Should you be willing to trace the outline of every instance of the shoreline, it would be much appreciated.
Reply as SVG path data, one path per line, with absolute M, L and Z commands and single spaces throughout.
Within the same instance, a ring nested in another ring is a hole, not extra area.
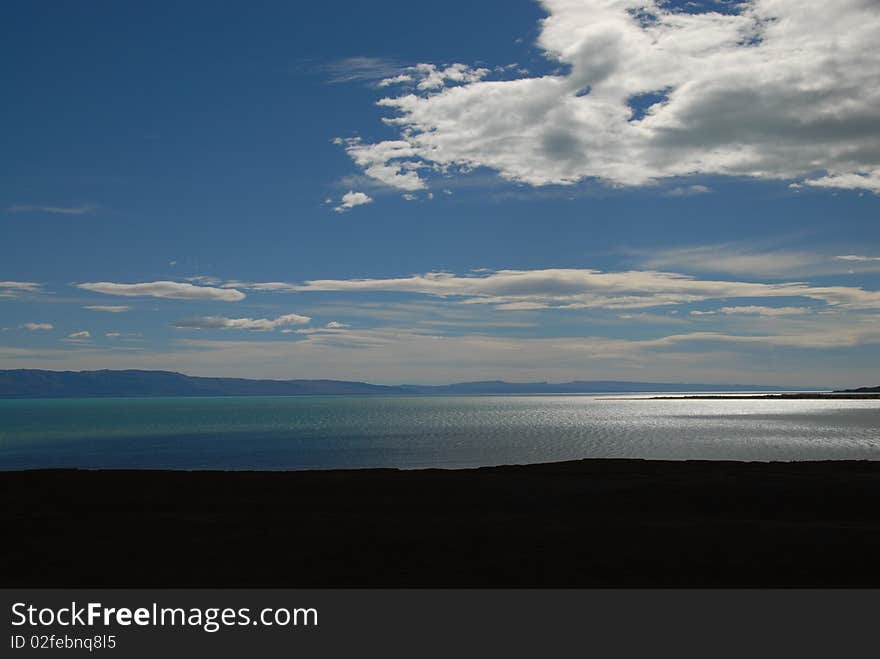
M 379 469 L 276 472 L 41 470 L 0 472 L 0 490 L 6 503 L 0 515 L 6 538 L 0 551 L 0 587 L 765 587 L 880 587 L 880 461 L 756 462 L 592 459 L 565 462 L 455 470 L 409 470 Z
M 875 400 L 880 399 L 880 393 L 849 393 L 845 392 L 837 393 L 832 392 L 822 393 L 806 393 L 755 394 L 688 394 L 675 396 L 669 395 L 645 397 L 646 400 L 745 400 L 761 399 L 782 400 Z

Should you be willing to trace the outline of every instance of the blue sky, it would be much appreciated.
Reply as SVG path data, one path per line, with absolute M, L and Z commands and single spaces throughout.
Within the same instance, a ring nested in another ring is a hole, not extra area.
M 428 15 L 403 2 L 349 3 L 304 7 L 294 3 L 4 3 L 0 16 L 4 102 L 0 108 L 0 368 L 163 368 L 204 375 L 288 378 L 326 377 L 387 382 L 607 379 L 840 385 L 873 384 L 880 354 L 880 227 L 880 60 L 871 44 L 880 22 L 877 6 L 846 0 L 831 14 L 822 2 L 674 3 L 551 0 L 446 4 Z

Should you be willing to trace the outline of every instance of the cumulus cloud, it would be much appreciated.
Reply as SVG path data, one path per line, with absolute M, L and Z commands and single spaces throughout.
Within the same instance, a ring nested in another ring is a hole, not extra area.
M 880 51 L 876 46 L 880 25 L 880 4 L 863 0 L 744 0 L 727 13 L 683 11 L 658 0 L 542 0 L 548 16 L 541 22 L 538 44 L 560 73 L 498 80 L 483 70 L 421 64 L 380 82 L 410 84 L 403 93 L 377 101 L 393 114 L 384 122 L 400 131 L 395 139 L 369 143 L 356 140 L 339 141 L 364 173 L 387 185 L 411 192 L 427 185 L 423 172 L 463 170 L 484 167 L 497 171 L 503 178 L 536 186 L 597 179 L 614 186 L 640 186 L 667 178 L 702 174 L 800 180 L 811 186 L 880 191 Z
M 487 76 L 491 72 L 485 68 L 476 68 L 460 63 L 456 63 L 446 66 L 439 66 L 428 63 L 421 63 L 404 69 L 404 73 L 381 80 L 377 86 L 384 87 L 405 83 L 413 83 L 417 90 L 423 91 L 440 89 L 451 84 L 466 84 L 476 82 Z
M 362 192 L 349 191 L 342 196 L 340 203 L 333 210 L 339 213 L 347 211 L 355 207 L 371 203 L 374 200 L 369 196 Z
M 344 145 L 346 152 L 357 165 L 361 167 L 366 175 L 386 185 L 410 192 L 427 188 L 425 181 L 420 178 L 416 170 L 424 166 L 419 160 L 419 150 L 407 140 L 388 140 L 375 144 L 364 143 L 360 138 L 335 138 L 334 143 Z
M 88 305 L 83 307 L 84 309 L 88 310 L 111 313 L 121 313 L 129 311 L 131 308 L 130 306 L 122 305 Z
M 92 212 L 97 208 L 93 205 L 65 206 L 39 205 L 26 204 L 16 204 L 7 208 L 7 212 L 11 214 L 22 213 L 39 213 L 50 214 L 73 215 L 84 215 Z
M 54 326 L 50 323 L 27 322 L 21 325 L 21 328 L 31 331 L 45 331 L 54 329 Z
M 820 301 L 829 305 L 853 309 L 880 309 L 880 292 L 851 286 L 813 286 L 800 282 L 766 283 L 704 279 L 680 273 L 646 270 L 607 272 L 590 269 L 541 269 L 482 271 L 463 276 L 445 272 L 433 272 L 396 278 L 372 279 L 312 280 L 301 283 L 268 282 L 248 284 L 236 281 L 236 286 L 265 291 L 328 291 L 349 292 L 380 291 L 421 294 L 455 299 L 462 304 L 490 304 L 501 310 L 572 309 L 637 309 L 699 302 L 715 299 L 756 298 L 803 298 Z
M 270 331 L 284 326 L 295 325 L 305 325 L 311 321 L 311 317 L 297 314 L 286 314 L 273 319 L 233 318 L 218 316 L 207 316 L 182 319 L 175 321 L 173 325 L 178 328 L 193 329 L 237 329 L 261 331 Z
M 75 285 L 81 289 L 103 294 L 110 295 L 133 297 L 148 297 L 195 300 L 238 301 L 245 298 L 245 294 L 233 288 L 220 288 L 208 286 L 199 286 L 188 283 L 169 281 L 150 282 L 129 284 L 106 282 L 88 282 Z
M 380 80 L 378 84 L 379 87 L 385 87 L 412 81 L 412 76 L 406 73 L 402 73 L 397 75 Z

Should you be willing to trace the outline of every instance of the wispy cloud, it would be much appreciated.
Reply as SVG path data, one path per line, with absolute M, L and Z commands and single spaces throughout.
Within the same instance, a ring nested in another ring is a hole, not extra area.
M 712 192 L 711 188 L 704 185 L 695 184 L 690 186 L 676 187 L 670 190 L 666 194 L 666 196 L 675 197 L 686 197 L 707 194 Z
M 97 206 L 90 204 L 71 206 L 39 205 L 40 204 L 15 204 L 7 208 L 7 213 L 13 214 L 24 213 L 41 213 L 46 214 L 75 215 L 84 215 L 94 212 L 97 208 Z
M 238 301 L 245 298 L 245 294 L 233 288 L 219 288 L 208 286 L 199 286 L 188 283 L 169 281 L 149 282 L 129 284 L 107 282 L 89 282 L 76 284 L 77 288 L 107 295 L 134 297 L 150 297 L 175 299 L 198 300 Z
M 583 379 L 585 372 L 597 379 L 627 379 L 675 381 L 793 383 L 808 381 L 845 385 L 857 381 L 870 382 L 877 369 L 872 361 L 850 360 L 846 368 L 831 373 L 823 360 L 804 359 L 803 350 L 848 349 L 856 346 L 880 344 L 880 332 L 872 314 L 845 320 L 812 316 L 789 327 L 786 321 L 763 326 L 763 331 L 739 331 L 659 332 L 645 339 L 598 335 L 537 337 L 497 336 L 483 330 L 453 335 L 396 326 L 367 329 L 321 328 L 297 330 L 276 339 L 245 340 L 177 339 L 165 349 L 144 353 L 120 352 L 116 344 L 103 346 L 81 339 L 70 339 L 68 350 L 0 348 L 0 356 L 7 367 L 84 369 L 105 368 L 159 368 L 204 375 L 246 373 L 252 377 L 320 377 L 387 382 L 446 382 L 472 379 L 555 380 Z M 773 360 L 760 357 L 770 349 Z
M 261 331 L 270 331 L 282 327 L 292 325 L 305 325 L 311 321 L 311 317 L 297 314 L 286 314 L 273 319 L 231 318 L 219 316 L 207 316 L 188 318 L 178 320 L 173 323 L 174 327 L 186 329 L 237 329 Z
M 880 257 L 876 257 L 860 255 L 841 255 L 833 257 L 838 260 L 850 262 L 856 262 L 860 263 L 865 262 L 880 262 Z
M 20 297 L 26 294 L 33 294 L 42 291 L 42 284 L 33 282 L 7 281 L 0 281 L 0 298 L 15 298 Z
M 364 82 L 379 83 L 381 80 L 400 75 L 407 68 L 393 60 L 379 57 L 355 56 L 327 63 L 316 65 L 316 69 L 327 76 L 329 82 L 335 84 L 341 83 Z
M 31 331 L 46 331 L 54 329 L 54 327 L 51 323 L 35 322 L 28 322 L 21 325 L 21 328 Z
M 112 313 L 121 313 L 129 311 L 132 307 L 124 305 L 88 305 L 83 307 L 83 309 L 94 311 Z
M 745 243 L 723 243 L 667 249 L 655 249 L 643 254 L 634 253 L 642 266 L 652 268 L 694 272 L 720 272 L 742 275 L 779 277 L 824 275 L 829 274 L 844 274 L 855 268 L 862 272 L 880 271 L 880 259 L 853 255 L 833 256 L 810 251 L 772 248 Z
M 299 284 L 280 282 L 250 283 L 234 282 L 235 286 L 256 291 L 284 291 L 389 292 L 419 294 L 452 299 L 462 304 L 488 304 L 501 310 L 514 311 L 549 309 L 564 310 L 591 309 L 637 309 L 693 303 L 716 299 L 753 298 L 804 298 L 823 302 L 828 305 L 854 309 L 880 309 L 880 292 L 852 286 L 814 286 L 801 282 L 767 283 L 706 279 L 680 273 L 648 270 L 610 272 L 588 269 L 543 269 L 539 270 L 503 270 L 475 273 L 464 276 L 443 272 L 433 272 L 405 277 L 377 279 L 310 280 Z
M 61 353 L 22 351 L 8 355 L 0 348 L 5 363 L 74 368 L 166 368 L 197 374 L 227 375 L 243 371 L 258 377 L 321 377 L 392 382 L 447 382 L 471 379 L 556 380 L 582 379 L 586 372 L 602 379 L 660 379 L 684 381 L 750 381 L 791 384 L 806 376 L 822 376 L 846 384 L 841 375 L 804 364 L 803 355 L 781 349 L 797 351 L 848 347 L 880 342 L 880 332 L 867 326 L 806 333 L 737 335 L 719 332 L 694 332 L 667 335 L 652 339 L 636 340 L 598 336 L 538 338 L 499 337 L 480 334 L 445 336 L 399 328 L 286 335 L 284 340 L 241 341 L 177 339 L 167 351 L 137 356 L 94 351 Z M 772 367 L 763 359 L 743 359 L 743 355 L 755 356 L 768 349 L 774 350 Z M 873 372 L 865 365 L 865 378 Z
M 710 310 L 692 310 L 689 314 L 697 316 L 714 315 L 732 315 L 739 314 L 765 316 L 775 317 L 782 316 L 793 316 L 811 313 L 811 309 L 806 307 L 773 307 L 754 305 L 745 305 L 747 306 L 722 307 L 718 309 Z

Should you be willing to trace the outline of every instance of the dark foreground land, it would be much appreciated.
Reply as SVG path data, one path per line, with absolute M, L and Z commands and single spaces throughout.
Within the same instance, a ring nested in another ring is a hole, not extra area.
M 0 545 L 0 586 L 285 587 L 376 586 L 383 587 L 766 586 L 880 586 L 880 462 L 759 463 L 587 460 L 575 462 L 472 470 L 285 472 L 34 471 L 0 473 L 2 541 Z

